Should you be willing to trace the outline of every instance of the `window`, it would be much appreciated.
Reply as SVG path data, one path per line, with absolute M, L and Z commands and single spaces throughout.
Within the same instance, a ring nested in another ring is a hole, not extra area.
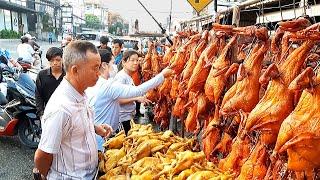
M 7 30 L 11 30 L 11 20 L 10 11 L 8 10 L 4 10 L 5 22 L 5 27 Z

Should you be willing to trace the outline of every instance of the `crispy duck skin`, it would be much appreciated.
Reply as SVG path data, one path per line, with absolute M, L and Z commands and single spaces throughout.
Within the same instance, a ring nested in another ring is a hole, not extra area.
M 219 142 L 220 141 L 220 137 L 221 131 L 219 127 L 218 126 L 220 125 L 219 110 L 215 108 L 215 112 L 213 116 L 208 116 L 209 122 L 208 126 L 206 128 L 203 133 L 202 140 L 202 148 L 205 154 L 207 159 L 210 160 L 211 158 L 211 154 L 213 150 Z
M 192 74 L 192 72 L 196 65 L 199 57 L 206 47 L 207 46 L 209 33 L 208 31 L 205 31 L 201 39 L 196 48 L 193 49 L 190 55 L 190 57 L 188 61 L 187 62 L 186 66 L 183 71 L 182 73 L 183 81 L 185 81 L 189 80 Z
M 204 87 L 206 96 L 210 101 L 216 103 L 214 104 L 218 104 L 218 100 L 222 97 L 220 97 L 224 89 L 227 82 L 227 78 L 231 75 L 230 71 L 228 71 L 230 67 L 231 58 L 231 54 L 230 52 L 231 48 L 236 41 L 237 40 L 237 36 L 233 36 L 228 43 L 224 48 L 221 53 L 219 57 L 213 62 L 211 69 L 208 76 Z
M 184 107 L 187 102 L 187 100 L 186 99 L 182 97 L 178 97 L 176 100 L 175 104 L 172 111 L 172 115 L 178 118 L 182 116 L 186 110 Z
M 175 53 L 176 49 L 178 46 L 180 38 L 178 37 L 174 37 L 173 40 L 173 44 L 165 53 L 163 57 L 162 62 L 164 64 L 161 64 L 165 67 L 169 65 L 170 61 L 173 57 Z
M 279 153 L 287 152 L 288 156 L 288 169 L 298 172 L 307 172 L 307 174 L 312 174 L 313 168 L 320 168 L 320 158 L 319 154 L 320 150 L 320 110 L 320 87 L 317 85 L 320 81 L 320 74 L 318 69 L 318 75 L 313 78 L 313 72 L 311 68 L 307 68 L 290 84 L 289 88 L 294 91 L 306 88 L 302 93 L 300 100 L 292 113 L 285 119 L 281 125 L 275 147 L 273 151 L 273 156 Z
M 226 93 L 222 101 L 221 107 L 220 114 L 225 115 L 237 113 L 240 109 L 247 113 L 251 112 L 251 110 L 255 107 L 259 100 L 259 92 L 260 88 L 259 77 L 262 67 L 262 63 L 265 54 L 269 47 L 268 42 L 263 42 L 256 44 L 250 56 L 245 60 L 243 64 L 241 64 L 238 70 L 238 77 L 236 82 Z
M 243 134 L 240 136 L 242 137 L 248 133 L 246 132 L 251 132 L 255 130 L 261 130 L 261 139 L 263 143 L 268 144 L 275 143 L 280 126 L 282 122 L 292 111 L 294 107 L 294 93 L 290 92 L 288 88 L 291 81 L 299 74 L 307 56 L 313 47 L 314 43 L 313 41 L 306 41 L 298 48 L 293 51 L 288 57 L 286 61 L 279 65 L 279 70 L 275 65 L 271 65 L 269 68 L 261 78 L 265 79 L 271 75 L 273 76 L 263 97 L 251 112 L 245 122 Z M 278 70 L 278 73 L 274 73 L 275 70 Z M 275 69 L 273 71 L 269 69 Z
M 160 100 L 163 95 L 164 97 L 168 95 L 170 92 L 172 85 L 172 77 L 167 77 L 169 78 L 166 78 L 162 84 L 158 89 L 158 94 L 160 95 L 159 99 L 160 97 Z
M 151 68 L 153 75 L 155 75 L 159 73 L 161 71 L 160 62 L 162 62 L 162 60 L 155 48 L 154 48 L 152 53 L 151 62 Z
M 300 18 L 298 19 L 289 21 L 281 22 L 278 23 L 279 27 L 280 28 L 286 31 L 292 31 L 290 32 L 301 30 L 311 25 L 310 21 L 304 18 Z
M 170 96 L 172 100 L 176 100 L 178 96 L 179 92 L 179 79 L 178 81 L 179 76 L 175 76 L 172 81 L 172 86 L 170 90 Z
M 197 104 L 193 104 L 191 108 L 189 108 L 189 110 L 186 120 L 185 118 L 185 123 L 186 131 L 189 132 L 195 132 L 197 129 Z
M 145 56 L 144 62 L 142 66 L 142 72 L 143 80 L 146 81 L 150 79 L 151 79 L 152 75 L 152 53 L 154 48 L 155 48 L 153 43 L 150 43 L 149 45 L 147 54 Z
M 203 89 L 205 82 L 209 74 L 211 66 L 211 64 L 214 60 L 214 58 L 217 54 L 218 52 L 220 39 L 219 38 L 215 38 L 207 48 L 202 52 L 200 57 L 193 71 L 187 86 L 187 92 L 191 91 L 196 92 L 201 91 L 199 90 Z
M 189 49 L 195 47 L 197 43 L 200 39 L 201 38 L 201 34 L 197 34 L 193 36 L 187 42 L 187 43 L 183 45 L 178 49 L 176 54 L 173 59 L 170 63 L 169 67 L 178 75 L 182 72 L 187 60 L 188 60 L 189 56 L 188 48 Z
M 242 140 L 241 138 L 237 136 L 234 140 L 232 144 L 232 149 L 230 153 L 226 158 L 220 160 L 219 164 L 219 168 L 223 170 L 223 171 L 227 171 L 231 170 L 232 171 L 237 175 L 241 174 L 240 173 L 240 170 L 242 166 L 245 162 L 245 160 L 249 157 L 250 153 L 250 141 L 248 137 L 244 137 L 246 138 Z
M 237 179 L 238 180 L 256 179 L 260 179 L 260 180 L 264 179 L 265 176 L 267 172 L 267 167 L 266 162 L 267 164 L 267 159 L 268 155 L 266 147 L 262 144 L 260 143 L 259 142 L 251 153 L 249 157 L 243 165 L 241 169 L 241 172 Z

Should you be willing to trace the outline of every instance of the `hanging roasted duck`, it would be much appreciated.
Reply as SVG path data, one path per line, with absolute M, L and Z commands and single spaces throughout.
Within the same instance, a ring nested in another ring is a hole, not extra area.
M 162 62 L 162 67 L 167 67 L 169 65 L 170 61 L 173 57 L 175 53 L 176 50 L 180 44 L 181 39 L 179 38 L 181 37 L 177 36 L 173 38 L 173 44 L 170 48 L 169 47 L 166 51 L 163 57 Z
M 193 71 L 187 86 L 187 92 L 191 91 L 196 92 L 201 91 L 203 88 L 208 75 L 209 75 L 211 64 L 214 60 L 214 59 L 218 52 L 220 39 L 216 36 L 214 39 L 209 45 L 201 54 L 195 67 Z
M 249 113 L 255 107 L 259 100 L 259 92 L 260 88 L 259 77 L 261 72 L 262 66 L 262 62 L 267 51 L 269 46 L 268 40 L 264 41 L 258 40 L 261 42 L 256 43 L 255 47 L 252 50 L 250 55 L 245 59 L 244 63 L 240 65 L 237 76 L 237 80 L 233 86 L 227 91 L 222 101 L 221 107 L 220 114 L 225 115 L 238 114 L 240 109 L 245 113 Z M 263 31 L 266 37 L 268 36 L 266 28 L 261 28 L 256 31 Z
M 262 143 L 258 143 L 253 150 L 248 158 L 242 166 L 241 168 L 241 172 L 237 179 L 238 180 L 258 179 L 264 179 L 265 176 L 267 172 L 267 162 L 268 154 L 267 149 Z
M 142 73 L 141 71 L 143 79 L 144 82 L 150 80 L 152 77 L 152 52 L 153 52 L 155 48 L 153 43 L 150 43 L 148 46 L 148 51 L 146 55 L 145 54 L 144 62 L 142 66 Z
M 208 42 L 209 31 L 205 30 L 207 31 L 204 31 L 200 40 L 197 46 L 192 51 L 190 55 L 190 57 L 186 64 L 186 66 L 183 71 L 182 74 L 182 80 L 185 81 L 189 80 L 192 74 L 192 72 L 196 65 L 199 57 L 206 47 Z
M 171 61 L 169 67 L 178 75 L 182 72 L 185 65 L 189 57 L 190 53 L 188 51 L 196 46 L 201 37 L 201 34 L 197 34 L 193 36 L 187 41 L 187 42 L 178 49 L 175 55 Z
M 288 158 L 288 169 L 295 171 L 297 178 L 304 178 L 302 174 L 305 174 L 307 179 L 313 179 L 313 170 L 320 167 L 320 155 L 319 157 L 320 148 L 320 89 L 319 85 L 320 81 L 320 71 L 318 70 L 315 77 L 312 69 L 308 67 L 290 84 L 289 88 L 294 91 L 303 90 L 302 94 L 298 103 L 293 112 L 285 119 L 281 125 L 275 147 L 273 151 L 273 157 L 281 153 L 287 152 Z
M 267 82 L 271 79 L 268 86 L 264 96 L 251 112 L 245 122 L 244 131 L 242 137 L 248 133 L 254 131 L 261 131 L 261 140 L 264 144 L 268 144 L 275 143 L 280 126 L 282 122 L 292 111 L 294 107 L 294 93 L 290 92 L 288 88 L 291 81 L 299 74 L 304 63 L 306 58 L 310 52 L 314 45 L 315 41 L 306 40 L 302 45 L 293 51 L 283 63 L 278 66 L 274 64 L 270 65 L 264 74 L 261 76 L 260 81 L 262 84 Z
M 208 76 L 204 87 L 206 96 L 209 100 L 210 101 L 215 103 L 215 105 L 219 105 L 218 102 L 221 97 L 223 91 L 227 82 L 228 77 L 237 70 L 237 66 L 230 66 L 231 62 L 231 49 L 237 39 L 237 36 L 233 36 L 228 43 L 224 48 L 217 59 L 212 63 L 211 69 Z

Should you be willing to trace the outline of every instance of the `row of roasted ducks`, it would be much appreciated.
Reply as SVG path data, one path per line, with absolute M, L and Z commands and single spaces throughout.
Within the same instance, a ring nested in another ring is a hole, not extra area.
M 152 47 L 146 56 L 142 72 L 145 79 L 150 78 L 168 64 L 175 72 L 175 76 L 167 79 L 158 89 L 148 92 L 148 97 L 157 103 L 155 107 L 155 121 L 166 128 L 169 123 L 170 114 L 184 120 L 186 131 L 197 134 L 203 129 L 202 147 L 207 158 L 218 163 L 223 170 L 232 170 L 242 179 L 273 177 L 313 178 L 317 176 L 314 170 L 320 167 L 320 153 L 319 88 L 320 77 L 317 66 L 306 67 L 306 63 L 313 65 L 319 60 L 320 24 L 311 25 L 308 20 L 302 18 L 279 23 L 279 27 L 269 41 L 267 28 L 254 26 L 238 28 L 226 25 L 214 24 L 212 30 L 191 35 L 183 42 L 178 36 L 174 40 L 174 45 L 168 49 L 163 57 L 159 56 Z M 273 63 L 265 68 L 266 62 Z M 290 175 L 290 170 L 295 172 Z

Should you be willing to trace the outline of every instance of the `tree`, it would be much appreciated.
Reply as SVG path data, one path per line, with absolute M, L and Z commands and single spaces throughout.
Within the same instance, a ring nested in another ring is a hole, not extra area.
M 85 24 L 87 28 L 100 29 L 101 27 L 101 23 L 100 19 L 96 16 L 92 14 L 86 14 L 85 17 Z
M 42 15 L 42 19 L 43 29 L 42 28 L 43 32 L 50 32 L 54 30 L 52 29 L 54 29 L 52 20 L 49 14 L 50 13 L 46 13 Z

